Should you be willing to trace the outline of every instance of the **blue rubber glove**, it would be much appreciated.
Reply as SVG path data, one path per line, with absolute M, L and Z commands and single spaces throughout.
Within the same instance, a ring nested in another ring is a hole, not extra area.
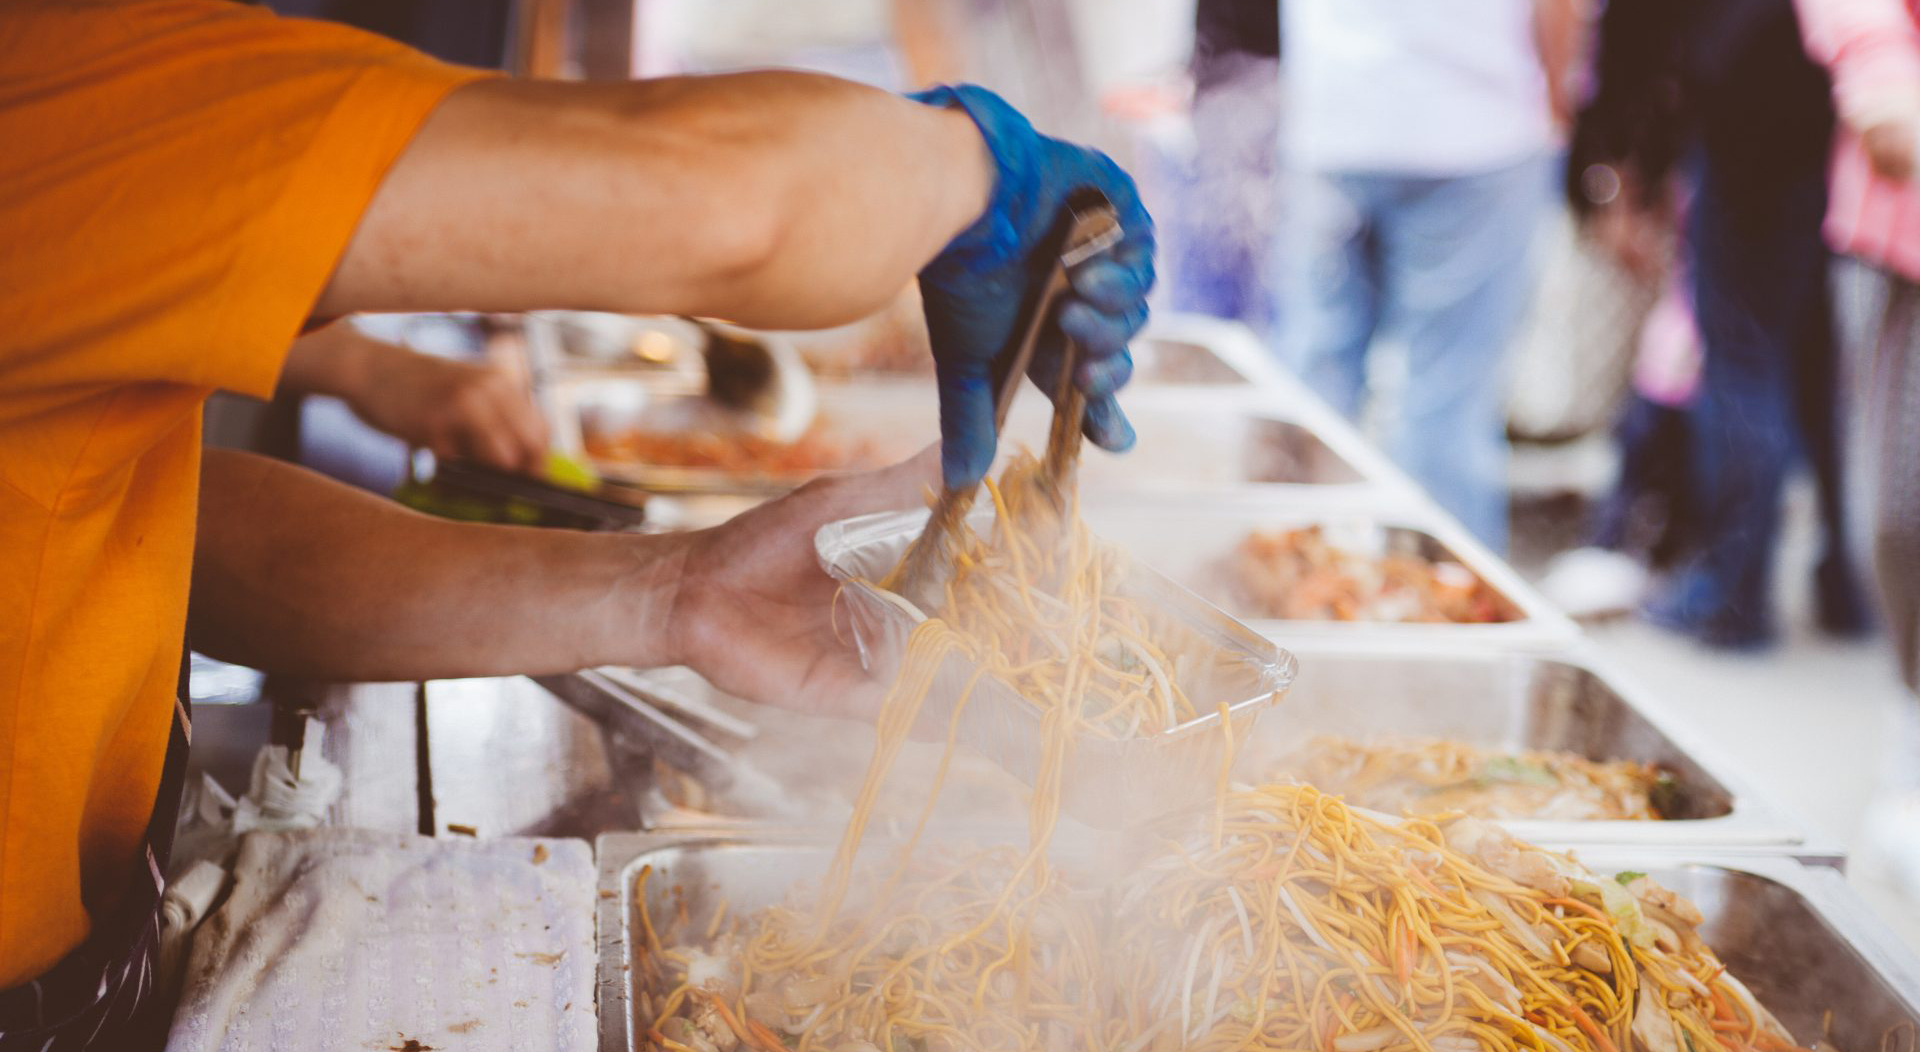
M 1062 331 L 1082 348 L 1074 380 L 1088 400 L 1084 434 L 1100 447 L 1117 452 L 1131 448 L 1135 436 L 1113 395 L 1131 377 L 1132 363 L 1126 344 L 1147 320 L 1146 296 L 1153 283 L 1154 232 L 1131 178 L 1103 153 L 1038 134 L 1027 119 L 994 93 L 973 85 L 934 88 L 911 96 L 930 105 L 962 108 L 979 127 L 995 163 L 997 179 L 986 211 L 920 272 L 919 280 L 939 386 L 944 480 L 950 488 L 975 484 L 989 468 L 996 451 L 994 362 L 1012 353 L 1022 302 L 1047 279 L 1057 261 L 1046 245 L 1071 194 L 1088 187 L 1102 191 L 1116 209 L 1124 237 L 1115 247 L 1073 268 L 1056 329 L 1050 327 L 1036 349 L 1029 375 L 1050 397 L 1057 388 Z

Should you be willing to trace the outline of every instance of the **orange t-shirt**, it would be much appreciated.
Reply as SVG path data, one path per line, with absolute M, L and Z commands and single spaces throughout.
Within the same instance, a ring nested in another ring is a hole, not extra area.
M 159 786 L 182 646 L 194 540 L 201 402 L 216 387 L 264 397 L 383 175 L 435 105 L 453 88 L 485 73 L 441 64 L 384 39 L 337 25 L 284 18 L 228 0 L 9 0 L 0 27 L 0 989 L 40 974 L 87 937 L 90 920 L 124 890 Z

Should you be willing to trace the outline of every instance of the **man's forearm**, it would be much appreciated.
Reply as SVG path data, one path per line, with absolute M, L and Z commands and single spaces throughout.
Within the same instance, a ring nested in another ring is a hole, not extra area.
M 351 400 L 363 391 L 367 383 L 371 352 L 379 346 L 378 342 L 363 334 L 348 321 L 340 321 L 304 334 L 291 344 L 282 370 L 278 390 L 289 393 L 326 395 Z
M 565 671 L 602 663 L 673 663 L 667 623 L 686 547 L 681 539 L 452 523 L 423 516 L 288 465 L 247 454 L 209 449 L 204 463 L 191 612 L 193 645 L 215 656 L 286 674 L 343 680 L 413 679 Z
M 1563 127 L 1571 124 L 1574 107 L 1572 80 L 1576 66 L 1585 50 L 1584 42 L 1589 6 L 1584 0 L 1534 0 L 1534 34 L 1547 91 L 1549 107 L 1555 122 Z
M 480 82 L 457 90 L 427 122 L 378 191 L 316 313 L 327 317 L 357 310 L 578 308 L 719 315 L 760 327 L 816 327 L 849 321 L 879 308 L 935 253 L 982 212 L 992 188 L 992 162 L 968 117 L 832 78 L 800 73 L 758 73 L 606 85 L 513 81 Z

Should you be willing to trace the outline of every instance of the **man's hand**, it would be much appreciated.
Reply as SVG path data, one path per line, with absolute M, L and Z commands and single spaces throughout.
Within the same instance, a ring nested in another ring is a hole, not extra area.
M 268 671 L 330 680 L 398 680 L 563 672 L 602 665 L 690 665 L 723 689 L 755 700 L 832 714 L 870 714 L 883 692 L 833 627 L 836 586 L 817 565 L 812 538 L 821 524 L 862 513 L 920 506 L 936 475 L 932 449 L 912 460 L 880 471 L 826 478 L 711 529 L 683 534 L 635 535 L 463 523 L 431 518 L 285 463 L 226 450 L 210 450 L 204 459 L 191 617 L 195 649 Z
M 886 687 L 863 670 L 848 634 L 833 623 L 838 585 L 819 566 L 814 545 L 814 532 L 827 523 L 865 513 L 922 506 L 937 480 L 935 449 L 930 448 L 911 460 L 875 472 L 827 477 L 743 514 L 718 527 L 692 535 L 679 576 L 679 592 L 670 612 L 673 652 L 723 690 L 752 699 L 823 714 L 867 717 L 873 714 Z
M 442 457 L 466 457 L 501 470 L 537 474 L 544 466 L 549 440 L 548 428 L 524 383 L 512 373 L 499 367 L 451 361 L 396 348 L 359 399 L 350 401 L 357 414 L 370 425 Z
M 944 479 L 950 487 L 976 483 L 990 467 L 996 447 L 994 365 L 1021 335 L 1015 331 L 1020 308 L 1057 263 L 1044 249 L 1070 196 L 1085 187 L 1102 191 L 1116 209 L 1125 236 L 1118 246 L 1073 270 L 1070 291 L 1059 313 L 1059 328 L 1083 349 L 1073 381 L 1087 395 L 1086 435 L 1098 445 L 1117 452 L 1131 447 L 1135 436 L 1112 396 L 1132 375 L 1127 343 L 1147 320 L 1146 296 L 1153 283 L 1154 232 L 1131 178 L 1101 152 L 1040 135 L 1025 118 L 993 93 L 971 85 L 936 89 L 914 96 L 929 105 L 960 108 L 979 126 L 995 165 L 995 185 L 986 212 L 919 273 L 940 391 Z M 1030 376 L 1051 395 L 1061 363 L 1058 335 L 1038 348 Z
M 1920 145 L 1920 112 L 1900 112 L 1862 127 L 1859 134 L 1862 147 L 1874 172 L 1884 178 L 1896 182 L 1907 182 L 1914 177 L 1916 162 L 1916 150 Z
M 1625 194 L 1595 209 L 1584 224 L 1584 232 L 1630 275 L 1641 282 L 1656 282 L 1664 273 L 1672 250 L 1673 229 L 1670 218 L 1663 213 L 1635 204 Z
M 340 397 L 370 426 L 442 457 L 466 457 L 501 470 L 536 473 L 544 466 L 549 440 L 548 428 L 523 381 L 503 368 L 440 359 L 366 336 L 346 323 L 336 323 L 299 338 L 291 349 L 281 383 L 291 389 Z

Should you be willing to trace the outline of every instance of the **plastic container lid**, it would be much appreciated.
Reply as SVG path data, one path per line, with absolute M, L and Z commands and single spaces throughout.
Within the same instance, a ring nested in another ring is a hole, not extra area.
M 1119 588 L 1165 618 L 1156 641 L 1172 656 L 1172 676 L 1202 715 L 1164 731 L 1122 739 L 1077 733 L 1062 784 L 1062 809 L 1083 821 L 1109 829 L 1130 826 L 1210 798 L 1227 758 L 1227 736 L 1216 708 L 1225 701 L 1234 744 L 1244 741 L 1260 714 L 1279 700 L 1293 682 L 1297 663 L 1292 655 L 1185 588 L 1136 561 L 1128 566 Z M 917 619 L 877 586 L 924 528 L 927 511 L 877 513 L 829 524 L 816 533 L 816 549 L 823 568 L 842 585 L 863 665 L 876 671 L 897 667 Z M 979 681 L 957 727 L 958 737 L 1031 786 L 1036 779 L 1042 753 L 1041 708 L 995 676 Z M 918 721 L 920 733 L 943 735 L 976 666 L 959 653 L 950 653 L 936 674 Z M 968 524 L 983 535 L 992 525 L 991 507 L 971 514 Z

